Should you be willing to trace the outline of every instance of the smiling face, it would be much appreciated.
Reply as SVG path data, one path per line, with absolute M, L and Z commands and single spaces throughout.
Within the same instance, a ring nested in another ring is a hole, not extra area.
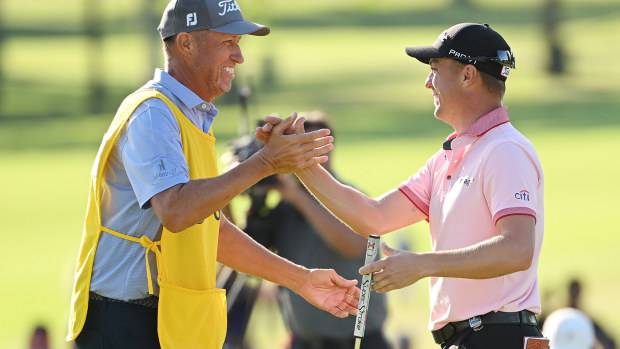
M 244 62 L 244 58 L 239 45 L 241 35 L 225 34 L 207 30 L 186 33 L 180 33 L 177 39 L 179 50 L 179 64 L 171 65 L 174 77 L 189 88 L 206 101 L 210 102 L 231 89 L 232 81 L 235 76 L 235 66 Z
M 225 34 L 212 31 L 200 31 L 193 34 L 200 37 L 198 49 L 198 59 L 194 66 L 197 74 L 203 81 L 207 89 L 207 93 L 211 96 L 211 100 L 230 90 L 235 76 L 234 71 L 236 64 L 242 64 L 244 60 L 239 43 L 241 39 L 241 35 L 237 35 Z
M 432 58 L 430 62 L 431 71 L 426 81 L 425 86 L 431 90 L 434 98 L 435 112 L 435 117 L 449 124 L 457 117 L 461 106 L 463 96 L 461 87 L 462 87 L 464 65 L 450 59 L 438 58 Z

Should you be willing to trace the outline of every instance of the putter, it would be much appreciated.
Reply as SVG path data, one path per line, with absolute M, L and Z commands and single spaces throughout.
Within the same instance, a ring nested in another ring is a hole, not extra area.
M 361 339 L 364 335 L 366 322 L 371 290 L 372 278 L 372 273 L 363 275 L 360 288 L 361 290 L 358 307 L 358 313 L 356 317 L 354 332 L 355 342 L 355 349 L 359 349 L 361 344 Z M 365 266 L 373 262 L 378 254 L 380 237 L 376 235 L 370 235 L 368 239 L 365 261 Z

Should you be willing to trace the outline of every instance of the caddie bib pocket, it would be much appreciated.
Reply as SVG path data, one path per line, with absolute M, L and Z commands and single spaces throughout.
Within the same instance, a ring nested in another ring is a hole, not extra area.
M 165 349 L 176 349 L 180 348 L 187 349 L 222 349 L 226 334 L 227 313 L 226 294 L 224 289 L 213 289 L 205 291 L 192 290 L 169 284 L 160 284 L 160 288 L 158 316 L 158 330 L 161 347 Z

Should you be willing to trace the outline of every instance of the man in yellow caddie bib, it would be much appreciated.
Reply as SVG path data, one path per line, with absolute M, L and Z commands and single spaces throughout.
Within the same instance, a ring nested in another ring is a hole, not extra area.
M 226 291 L 215 288 L 216 262 L 288 287 L 316 306 L 340 317 L 356 313 L 359 293 L 355 280 L 345 280 L 332 270 L 308 269 L 279 257 L 260 246 L 220 214 L 220 210 L 234 197 L 264 177 L 277 173 L 286 173 L 326 161 L 332 140 L 327 129 L 304 134 L 288 134 L 292 128 L 300 129 L 304 119 L 295 121 L 295 113 L 276 128 L 264 149 L 225 174 L 218 174 L 212 123 L 218 112 L 212 101 L 231 88 L 235 65 L 245 62 L 238 42 L 244 34 L 265 36 L 271 31 L 268 27 L 245 21 L 235 0 L 172 0 L 165 10 L 158 29 L 164 42 L 166 70 L 156 70 L 154 78 L 124 100 L 104 137 L 91 172 L 91 184 L 87 212 L 76 270 L 67 340 L 75 340 L 78 349 L 105 348 L 221 348 L 226 334 Z

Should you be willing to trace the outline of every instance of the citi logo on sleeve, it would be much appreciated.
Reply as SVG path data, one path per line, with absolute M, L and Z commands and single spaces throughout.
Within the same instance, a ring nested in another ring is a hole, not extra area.
M 222 13 L 217 13 L 221 16 L 223 16 L 228 12 L 237 11 L 241 11 L 238 5 L 235 0 L 223 0 L 218 3 L 218 6 L 222 9 Z
M 530 201 L 530 193 L 526 190 L 522 190 L 519 192 L 514 194 L 514 197 L 519 200 L 528 201 Z

